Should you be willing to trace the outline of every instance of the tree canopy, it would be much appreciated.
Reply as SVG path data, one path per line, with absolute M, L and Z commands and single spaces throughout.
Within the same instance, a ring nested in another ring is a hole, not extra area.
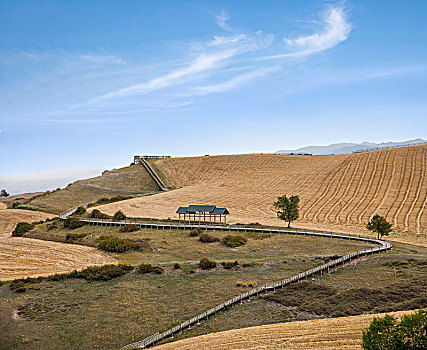
M 9 193 L 4 189 L 3 188 L 0 192 L 0 197 L 8 197 L 9 195 Z
M 366 228 L 369 230 L 377 234 L 378 239 L 379 239 L 384 235 L 388 235 L 391 231 L 392 224 L 388 223 L 385 218 L 377 214 L 372 217 L 372 219 L 367 223 Z
M 375 317 L 367 329 L 363 330 L 363 341 L 362 345 L 363 349 L 368 350 L 418 350 L 427 349 L 427 310 L 420 310 L 412 314 L 402 316 L 400 323 L 394 316 L 388 315 L 381 317 Z
M 299 204 L 300 198 L 296 195 L 292 196 L 289 198 L 285 195 L 278 198 L 274 205 L 277 210 L 277 217 L 280 219 L 288 222 L 288 229 L 292 221 L 298 219 L 299 215 Z

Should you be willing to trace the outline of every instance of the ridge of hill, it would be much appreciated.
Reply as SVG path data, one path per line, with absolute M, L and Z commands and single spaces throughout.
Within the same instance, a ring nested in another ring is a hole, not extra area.
M 386 314 L 368 314 L 366 315 L 354 316 L 326 319 L 320 319 L 305 321 L 299 321 L 237 329 L 215 333 L 212 333 L 157 346 L 153 349 L 164 350 L 186 350 L 207 349 L 212 350 L 269 349 L 310 350 L 321 349 L 325 350 L 336 349 L 361 349 L 362 339 L 362 329 L 367 328 L 374 317 L 382 317 Z M 388 313 L 396 317 L 400 317 L 412 311 L 400 311 Z
M 98 208 L 109 215 L 120 209 L 127 215 L 132 217 L 175 218 L 176 209 L 180 206 L 191 204 L 210 204 L 229 208 L 229 222 L 250 223 L 257 222 L 267 225 L 282 226 L 286 224 L 277 219 L 273 204 L 279 195 L 300 195 L 300 218 L 294 225 L 303 228 L 315 228 L 357 233 L 366 232 L 365 223 L 375 214 L 383 215 L 392 225 L 397 234 L 418 232 L 418 235 L 409 235 L 412 243 L 426 244 L 427 211 L 427 178 L 426 174 L 427 152 L 427 145 L 422 145 L 355 154 L 322 156 L 262 155 L 244 155 L 174 158 L 155 161 L 153 165 L 168 186 L 174 190 L 148 197 L 131 199 L 102 206 Z
M 156 185 L 142 165 L 132 165 L 127 167 L 108 171 L 104 171 L 101 176 L 76 181 L 68 185 L 66 188 L 51 192 L 48 192 L 29 201 L 26 205 L 41 210 L 58 214 L 78 204 L 95 200 L 105 197 L 110 197 L 120 195 L 127 195 L 148 193 L 157 191 Z
M 276 154 L 299 153 L 308 153 L 316 155 L 341 154 L 349 154 L 356 150 L 373 148 L 378 147 L 389 147 L 404 146 L 412 144 L 427 142 L 427 141 L 420 138 L 399 142 L 390 142 L 374 143 L 370 142 L 354 143 L 338 143 L 332 144 L 325 146 L 310 146 L 304 147 L 294 150 L 280 150 L 276 152 Z

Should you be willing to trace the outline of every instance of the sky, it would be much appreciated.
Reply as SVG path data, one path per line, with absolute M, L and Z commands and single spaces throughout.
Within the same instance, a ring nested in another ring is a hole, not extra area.
M 427 0 L 394 0 L 302 1 L 298 0 L 170 1 L 91 1 L 19 1 L 0 0 L 0 7 L 0 119 L 0 185 L 20 175 L 44 179 L 48 176 L 68 178 L 83 176 L 130 164 L 134 154 L 152 154 L 178 156 L 272 152 L 279 150 L 342 142 L 374 142 L 397 141 L 427 137 Z

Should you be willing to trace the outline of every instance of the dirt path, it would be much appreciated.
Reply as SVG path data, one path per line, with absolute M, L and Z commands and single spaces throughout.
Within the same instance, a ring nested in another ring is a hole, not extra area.
M 361 345 L 362 341 L 362 329 L 367 327 L 374 316 L 383 316 L 386 314 L 378 314 L 374 315 L 366 315 L 326 319 L 292 322 L 231 330 L 217 333 L 213 333 L 166 344 L 155 347 L 155 349 L 162 350 L 192 350 L 201 349 L 216 350 L 267 349 L 312 350 L 319 349 L 323 350 L 342 349 L 351 350 L 362 349 Z M 402 311 L 389 313 L 399 317 L 412 311 Z

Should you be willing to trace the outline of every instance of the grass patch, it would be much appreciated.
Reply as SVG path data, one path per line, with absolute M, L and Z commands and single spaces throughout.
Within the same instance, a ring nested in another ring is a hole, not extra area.
M 247 240 L 247 238 L 237 234 L 229 234 L 223 238 L 223 243 L 228 247 L 235 248 L 243 245 L 246 244 Z

